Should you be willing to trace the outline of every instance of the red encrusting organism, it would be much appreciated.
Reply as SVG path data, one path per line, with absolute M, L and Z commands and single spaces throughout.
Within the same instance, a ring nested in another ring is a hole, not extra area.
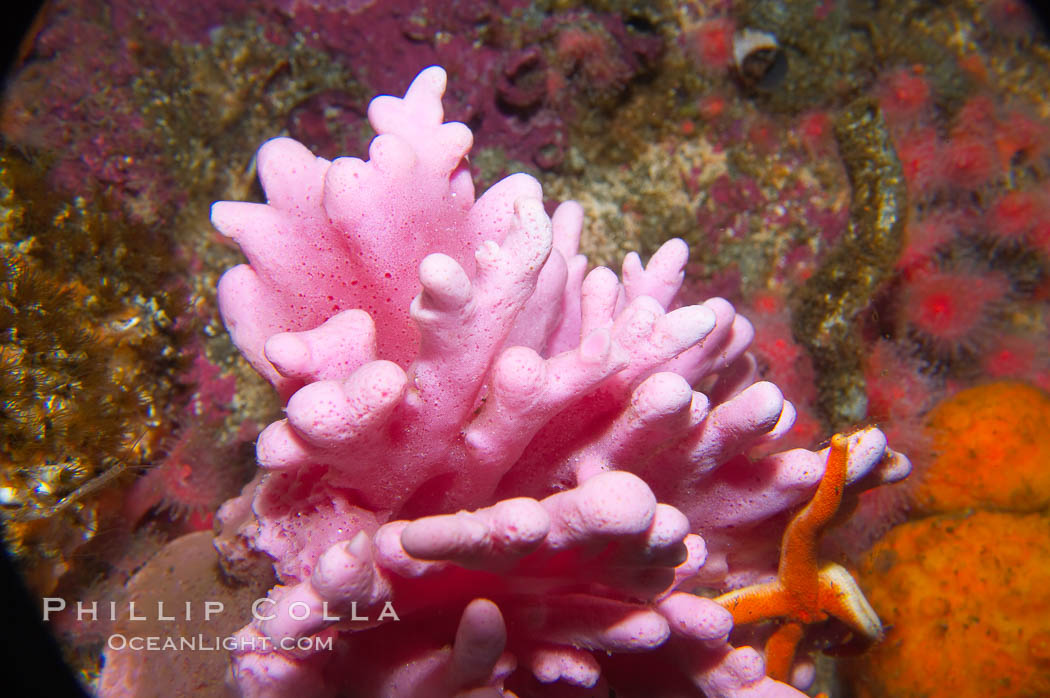
M 930 108 L 930 86 L 917 69 L 909 67 L 896 70 L 887 75 L 877 91 L 880 107 L 886 119 L 895 126 L 909 128 L 919 120 Z
M 695 54 L 704 68 L 716 70 L 722 70 L 727 69 L 732 59 L 734 24 L 731 19 L 723 18 L 706 20 L 698 26 L 692 35 L 690 48 Z
M 1022 189 L 1008 192 L 996 200 L 991 206 L 986 219 L 986 228 L 989 235 L 1010 239 L 1019 240 L 1027 238 L 1028 234 L 1037 227 L 1050 221 L 1050 207 L 1046 193 L 1037 189 Z
M 974 269 L 964 267 L 953 269 L 933 269 L 917 275 L 901 287 L 898 305 L 904 334 L 921 345 L 928 354 L 938 360 L 947 361 L 977 356 L 994 336 L 993 332 L 1010 291 L 1010 285 L 1005 275 L 992 271 L 981 273 Z
M 896 263 L 896 269 L 907 278 L 911 277 L 935 266 L 938 251 L 944 248 L 965 229 L 963 220 L 957 214 L 937 212 L 926 217 L 909 221 L 905 233 L 905 245 Z
M 901 164 L 903 174 L 908 184 L 909 195 L 914 199 L 923 199 L 939 191 L 946 181 L 943 154 L 945 146 L 938 136 L 934 128 L 917 129 L 896 139 L 897 154 Z
M 952 134 L 946 145 L 945 151 L 947 180 L 953 185 L 962 189 L 973 189 L 983 186 L 1001 172 L 994 148 L 988 140 L 980 135 L 964 130 Z
M 982 372 L 997 379 L 1025 379 L 1045 389 L 1050 389 L 1050 357 L 1046 350 L 1048 339 L 1047 333 L 1013 333 L 998 337 L 982 358 L 981 365 Z
M 242 425 L 230 444 L 216 444 L 216 438 L 233 402 L 235 382 L 231 376 L 222 377 L 220 369 L 209 361 L 201 350 L 183 381 L 196 389 L 185 411 L 185 422 L 181 424 L 162 461 L 153 465 L 130 486 L 124 501 L 124 510 L 127 520 L 136 524 L 152 511 L 165 514 L 182 528 L 189 530 L 209 530 L 212 525 L 213 514 L 220 504 L 237 491 L 249 477 L 244 465 L 251 462 L 233 456 L 238 448 L 254 439 L 258 429 L 248 424 Z

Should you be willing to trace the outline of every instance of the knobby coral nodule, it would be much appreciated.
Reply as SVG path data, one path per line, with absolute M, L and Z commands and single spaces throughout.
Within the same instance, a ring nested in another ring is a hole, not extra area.
M 257 442 L 261 476 L 219 511 L 224 530 L 216 543 L 231 566 L 258 551 L 271 557 L 281 583 L 270 592 L 267 617 L 244 628 L 232 659 L 232 678 L 244 695 L 608 695 L 800 695 L 767 675 L 757 650 L 729 645 L 732 616 L 713 600 L 691 593 L 696 587 L 735 588 L 772 579 L 786 512 L 811 499 L 823 472 L 828 451 L 791 450 L 751 461 L 750 448 L 776 440 L 791 427 L 795 412 L 774 385 L 756 380 L 751 325 L 721 298 L 686 306 L 677 301 L 688 250 L 682 240 L 669 241 L 643 266 L 636 253 L 625 258 L 621 279 L 577 254 L 583 210 L 569 201 L 547 217 L 538 182 L 523 173 L 507 177 L 476 200 L 466 158 L 473 136 L 463 123 L 443 123 L 444 70 L 432 66 L 418 75 L 403 98 L 377 97 L 368 110 L 375 132 L 368 159 L 323 160 L 288 138 L 269 141 L 259 150 L 258 167 L 268 204 L 217 202 L 211 216 L 218 229 L 238 242 L 250 261 L 227 272 L 218 289 L 221 312 L 236 345 L 285 398 L 287 418 L 268 426 Z M 848 438 L 847 501 L 860 490 L 906 476 L 909 461 L 888 449 L 880 431 L 866 428 Z M 332 650 L 280 650 L 281 642 L 314 636 L 333 639 Z

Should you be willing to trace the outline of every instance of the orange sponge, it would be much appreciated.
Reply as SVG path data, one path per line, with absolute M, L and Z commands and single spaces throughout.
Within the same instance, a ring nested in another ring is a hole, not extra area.
M 864 656 L 846 663 L 858 698 L 896 698 L 949 696 L 953 698 L 986 697 L 1015 698 L 1050 695 L 1050 522 L 1045 515 L 978 512 L 968 516 L 937 516 L 900 525 L 874 546 L 860 567 L 859 581 L 888 630 L 885 640 Z
M 1038 511 L 1050 505 L 1050 396 L 1037 388 L 1018 382 L 996 382 L 967 389 L 938 405 L 929 415 L 928 432 L 933 440 L 933 463 L 918 479 L 913 513 L 917 515 L 943 513 L 974 508 L 1021 512 Z

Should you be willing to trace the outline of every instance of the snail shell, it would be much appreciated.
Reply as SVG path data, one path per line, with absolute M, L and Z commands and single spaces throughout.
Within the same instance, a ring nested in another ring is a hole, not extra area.
M 774 34 L 750 28 L 743 28 L 735 33 L 733 39 L 733 60 L 736 71 L 741 81 L 749 87 L 768 86 L 778 81 L 786 71 L 786 59 Z

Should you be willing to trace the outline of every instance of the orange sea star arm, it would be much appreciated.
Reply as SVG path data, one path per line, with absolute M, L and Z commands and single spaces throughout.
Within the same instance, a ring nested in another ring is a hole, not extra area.
M 782 585 L 803 607 L 815 611 L 818 605 L 818 548 L 821 535 L 837 512 L 841 502 L 847 474 L 848 439 L 839 433 L 832 437 L 824 474 L 812 499 L 789 524 L 783 537 L 778 577 Z
M 799 622 L 790 622 L 782 625 L 768 638 L 765 649 L 767 675 L 776 680 L 785 681 L 789 678 L 797 647 L 804 634 L 804 625 Z
M 794 604 L 789 595 L 785 593 L 779 581 L 773 581 L 768 583 L 751 585 L 719 596 L 716 601 L 732 613 L 734 624 L 745 624 L 759 622 L 774 618 L 788 617 L 792 612 Z
M 805 626 L 833 617 L 845 624 L 858 637 L 869 643 L 882 638 L 882 625 L 848 570 L 834 563 L 820 564 L 818 550 L 821 536 L 839 509 L 847 477 L 848 439 L 841 434 L 832 438 L 824 474 L 812 499 L 788 524 L 782 540 L 777 580 L 749 586 L 719 596 L 714 600 L 731 612 L 735 625 L 780 619 L 781 624 L 768 639 L 765 650 L 767 675 L 776 680 L 788 681 L 798 644 L 804 636 Z

